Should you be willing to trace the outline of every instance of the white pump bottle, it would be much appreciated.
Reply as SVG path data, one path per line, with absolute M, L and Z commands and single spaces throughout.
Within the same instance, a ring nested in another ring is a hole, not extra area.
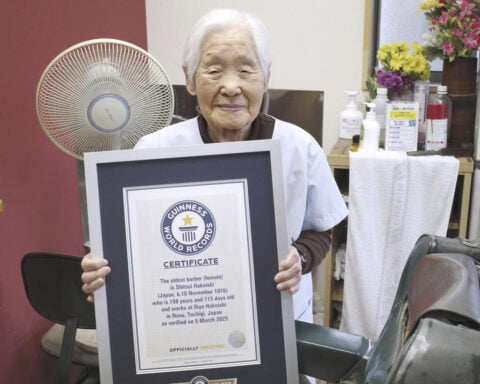
M 351 139 L 355 135 L 360 133 L 360 126 L 363 118 L 363 114 L 358 108 L 356 101 L 357 91 L 345 91 L 349 98 L 349 102 L 344 110 L 340 113 L 339 132 L 339 137 L 343 139 Z
M 380 126 L 376 118 L 375 107 L 377 106 L 373 103 L 367 103 L 367 111 L 365 120 L 362 121 L 360 133 L 360 144 L 359 151 L 379 151 L 380 130 Z

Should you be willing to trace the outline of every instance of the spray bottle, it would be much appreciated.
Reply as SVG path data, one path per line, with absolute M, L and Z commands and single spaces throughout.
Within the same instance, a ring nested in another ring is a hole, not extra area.
M 366 118 L 362 121 L 360 133 L 360 151 L 379 151 L 380 126 L 376 118 L 375 107 L 377 106 L 373 103 L 367 103 L 367 109 Z
M 383 87 L 377 87 L 376 97 L 372 101 L 376 106 L 375 110 L 376 118 L 379 123 L 380 127 L 380 146 L 384 146 L 385 141 L 386 123 L 386 117 L 387 105 L 389 102 L 387 91 L 387 88 Z
M 356 101 L 357 91 L 345 91 L 349 98 L 349 102 L 344 110 L 340 113 L 339 137 L 343 139 L 351 139 L 353 135 L 360 133 L 360 128 L 361 122 L 363 118 L 363 114 L 358 108 Z

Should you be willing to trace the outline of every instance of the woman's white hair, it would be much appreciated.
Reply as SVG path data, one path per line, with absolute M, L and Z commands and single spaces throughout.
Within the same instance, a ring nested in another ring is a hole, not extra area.
M 269 78 L 270 66 L 270 43 L 268 31 L 264 23 L 256 17 L 247 13 L 231 9 L 216 9 L 209 12 L 196 22 L 188 39 L 184 50 L 183 59 L 183 67 L 188 81 L 194 84 L 195 73 L 199 64 L 202 51 L 202 45 L 205 39 L 211 32 L 225 30 L 235 26 L 245 26 L 251 35 L 254 42 L 258 59 L 266 81 L 267 82 Z

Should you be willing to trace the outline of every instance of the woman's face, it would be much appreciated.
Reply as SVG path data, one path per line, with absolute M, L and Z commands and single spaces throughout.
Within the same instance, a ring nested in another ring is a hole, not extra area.
M 194 77 L 195 83 L 187 83 L 187 88 L 191 94 L 197 96 L 200 110 L 208 124 L 209 133 L 225 138 L 230 134 L 235 134 L 239 131 L 248 132 L 252 122 L 258 114 L 261 106 L 263 95 L 267 88 L 268 79 L 265 79 L 257 57 L 253 41 L 245 29 L 236 27 L 226 31 L 215 32 L 209 35 L 203 43 L 200 61 Z

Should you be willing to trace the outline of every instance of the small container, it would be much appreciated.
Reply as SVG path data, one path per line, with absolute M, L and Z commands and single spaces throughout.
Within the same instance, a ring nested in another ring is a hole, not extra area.
M 352 142 L 350 147 L 350 151 L 352 152 L 356 152 L 359 150 L 360 136 L 359 134 L 352 136 Z
M 344 110 L 340 113 L 339 130 L 339 137 L 343 139 L 351 139 L 353 135 L 360 133 L 360 127 L 363 117 L 363 113 L 359 110 L 355 100 L 356 100 L 357 92 L 355 91 L 345 91 L 349 98 L 349 102 Z

